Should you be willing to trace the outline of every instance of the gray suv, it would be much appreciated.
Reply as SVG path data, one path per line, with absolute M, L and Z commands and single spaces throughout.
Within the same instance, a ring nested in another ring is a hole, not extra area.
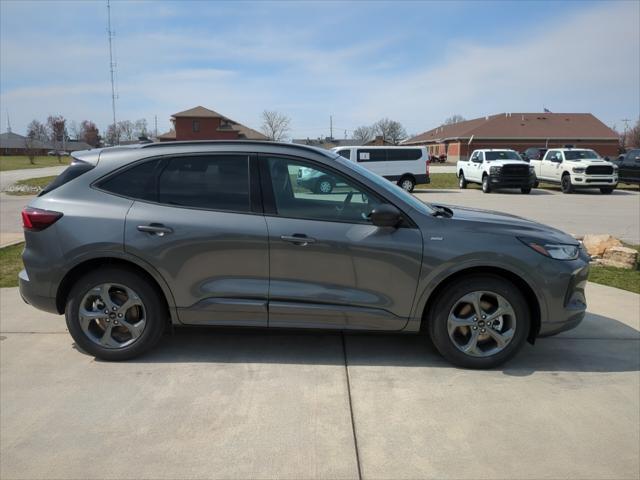
M 22 211 L 26 242 L 23 257 L 25 268 L 19 275 L 21 295 L 29 304 L 46 311 L 65 315 L 68 328 L 78 347 L 103 360 L 125 360 L 153 348 L 169 324 L 322 329 L 413 333 L 425 330 L 440 353 L 454 364 L 471 368 L 490 368 L 510 358 L 528 341 L 575 327 L 585 316 L 585 290 L 589 259 L 577 241 L 560 231 L 515 216 L 451 206 L 425 204 L 393 184 L 332 152 L 297 145 L 247 141 L 160 143 L 75 152 L 72 165 Z M 333 188 L 329 192 L 297 180 L 303 176 L 328 178 Z

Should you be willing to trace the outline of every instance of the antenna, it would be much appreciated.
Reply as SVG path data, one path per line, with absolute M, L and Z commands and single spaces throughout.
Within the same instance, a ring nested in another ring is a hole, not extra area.
M 154 115 L 154 120 L 155 132 L 155 136 L 157 139 L 158 134 L 157 119 L 157 115 Z
M 116 65 L 113 59 L 113 41 L 114 33 L 111 28 L 111 13 L 110 0 L 107 0 L 108 22 L 108 39 L 109 47 L 110 69 L 111 91 L 112 103 L 113 125 L 114 131 L 116 138 L 116 144 L 119 144 L 119 135 L 116 122 L 116 98 L 114 78 L 115 69 Z
M 7 111 L 7 133 L 12 133 L 10 121 L 8 110 Z
M 332 121 L 332 117 L 330 114 L 330 139 L 333 139 L 333 128 Z

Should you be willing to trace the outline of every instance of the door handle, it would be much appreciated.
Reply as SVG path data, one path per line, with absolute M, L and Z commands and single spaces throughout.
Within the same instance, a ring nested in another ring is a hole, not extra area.
M 157 236 L 162 237 L 167 234 L 173 233 L 173 229 L 157 223 L 153 223 L 149 225 L 141 225 L 137 226 L 137 230 L 143 232 L 153 234 Z
M 291 235 L 281 235 L 281 240 L 292 243 L 299 246 L 305 246 L 312 243 L 315 243 L 316 240 L 303 234 L 295 234 Z

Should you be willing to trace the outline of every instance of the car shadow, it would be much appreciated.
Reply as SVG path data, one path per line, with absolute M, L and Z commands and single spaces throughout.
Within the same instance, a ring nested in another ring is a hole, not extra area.
M 440 356 L 425 335 L 358 333 L 332 333 L 312 331 L 243 328 L 239 329 L 212 327 L 180 327 L 171 335 L 166 335 L 157 347 L 147 354 L 129 361 L 143 363 L 210 363 L 214 364 L 253 363 L 343 365 L 346 357 L 349 366 L 427 367 L 432 368 L 454 368 Z M 640 335 L 638 331 L 614 319 L 590 314 L 590 322 L 597 322 L 597 327 L 577 328 L 573 336 L 561 336 L 537 339 L 535 345 L 526 344 L 518 355 L 496 370 L 511 376 L 526 376 L 538 372 L 640 372 Z M 603 337 L 601 332 L 612 332 L 610 337 Z

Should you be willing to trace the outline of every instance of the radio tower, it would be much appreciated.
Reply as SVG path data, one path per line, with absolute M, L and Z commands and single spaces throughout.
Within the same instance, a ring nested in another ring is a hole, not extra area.
M 113 126 L 115 137 L 115 143 L 119 145 L 119 135 L 116 122 L 116 96 L 114 78 L 115 69 L 116 65 L 113 59 L 113 45 L 112 47 L 114 33 L 111 28 L 111 21 L 110 0 L 107 0 L 108 22 L 108 39 L 109 47 L 110 69 L 110 73 L 112 96 L 112 104 Z

